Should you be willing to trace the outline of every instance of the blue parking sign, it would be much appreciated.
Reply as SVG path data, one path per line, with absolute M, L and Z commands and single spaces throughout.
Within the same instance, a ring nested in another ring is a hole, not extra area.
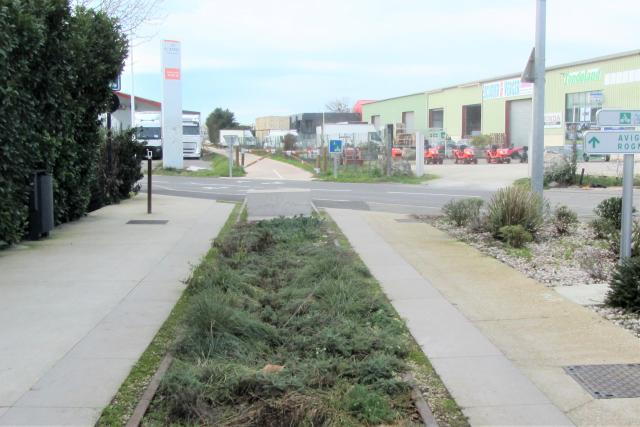
M 343 141 L 338 139 L 334 140 L 330 140 L 329 143 L 329 153 L 342 153 Z

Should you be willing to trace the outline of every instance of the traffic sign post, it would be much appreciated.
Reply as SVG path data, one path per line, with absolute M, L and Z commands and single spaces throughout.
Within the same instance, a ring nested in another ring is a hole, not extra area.
M 620 248 L 620 262 L 631 256 L 631 237 L 632 233 L 634 162 L 634 153 L 640 153 L 640 131 L 634 131 L 633 127 L 640 126 L 640 110 L 608 109 L 601 109 L 596 116 L 598 126 L 611 126 L 632 128 L 627 130 L 597 131 L 586 132 L 584 138 L 585 144 L 584 149 L 585 153 L 602 154 L 624 154 L 623 179 L 622 216 Z
M 584 151 L 588 154 L 631 154 L 640 153 L 640 131 L 631 131 L 618 130 L 614 131 L 587 131 L 584 138 L 585 144 Z
M 339 139 L 334 140 L 329 140 L 329 153 L 333 155 L 333 174 L 335 179 L 337 179 L 338 173 L 338 160 L 339 154 L 341 154 L 343 150 L 343 141 Z
M 610 109 L 602 109 L 596 113 L 596 118 L 598 125 L 603 126 L 640 126 L 640 110 L 632 110 Z

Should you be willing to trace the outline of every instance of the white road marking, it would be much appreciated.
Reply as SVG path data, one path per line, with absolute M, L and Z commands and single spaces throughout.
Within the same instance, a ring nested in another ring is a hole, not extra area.
M 481 196 L 464 194 L 460 194 L 440 193 L 427 193 L 405 192 L 396 192 L 390 191 L 386 193 L 389 194 L 403 194 L 407 195 L 424 196 L 443 196 L 458 197 L 462 197 L 481 198 Z
M 209 192 L 193 190 L 181 189 L 172 188 L 168 187 L 157 187 L 157 189 L 166 190 L 168 191 L 183 192 L 201 194 L 211 195 L 211 193 Z M 224 195 L 241 196 L 245 196 L 245 194 L 229 193 L 224 193 Z
M 202 189 L 211 190 L 216 190 L 227 189 L 230 187 L 217 187 L 203 186 Z
M 279 179 L 283 179 L 283 176 L 275 169 L 273 169 L 273 171 Z
M 315 191 L 332 192 L 350 192 L 353 190 L 349 189 L 310 189 L 310 191 Z
M 409 207 L 421 208 L 432 209 L 436 209 L 440 210 L 442 208 L 434 206 L 418 205 L 401 204 L 395 203 L 386 203 L 376 202 L 366 201 L 365 203 L 369 204 L 378 205 L 396 206 Z
M 350 200 L 332 199 L 315 198 L 312 200 L 323 201 L 340 202 L 351 202 Z M 353 201 L 356 202 L 358 201 Z

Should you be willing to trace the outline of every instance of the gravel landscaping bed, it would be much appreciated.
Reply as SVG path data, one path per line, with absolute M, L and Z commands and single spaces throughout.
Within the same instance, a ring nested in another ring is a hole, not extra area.
M 446 232 L 455 239 L 462 241 L 518 270 L 527 276 L 553 288 L 559 287 L 609 283 L 614 269 L 617 263 L 617 257 L 607 246 L 605 241 L 597 239 L 589 225 L 581 222 L 569 234 L 557 236 L 551 224 L 546 224 L 539 233 L 535 241 L 527 244 L 524 248 L 515 249 L 495 239 L 488 232 L 476 232 L 467 227 L 458 227 L 448 221 L 445 217 L 417 216 L 418 219 Z M 603 317 L 631 331 L 640 339 L 640 313 L 626 313 L 622 310 L 601 305 L 590 305 L 589 307 Z

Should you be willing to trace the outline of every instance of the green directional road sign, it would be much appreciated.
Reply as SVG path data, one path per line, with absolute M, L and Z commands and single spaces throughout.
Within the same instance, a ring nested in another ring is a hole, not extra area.
M 631 117 L 631 113 L 629 112 L 620 112 L 619 121 L 621 125 L 624 124 L 632 125 L 631 124 L 632 122 Z
M 632 110 L 610 109 L 603 109 L 597 112 L 596 118 L 598 126 L 640 126 L 640 110 Z
M 640 131 L 590 131 L 585 133 L 585 141 L 584 152 L 588 154 L 640 154 Z

